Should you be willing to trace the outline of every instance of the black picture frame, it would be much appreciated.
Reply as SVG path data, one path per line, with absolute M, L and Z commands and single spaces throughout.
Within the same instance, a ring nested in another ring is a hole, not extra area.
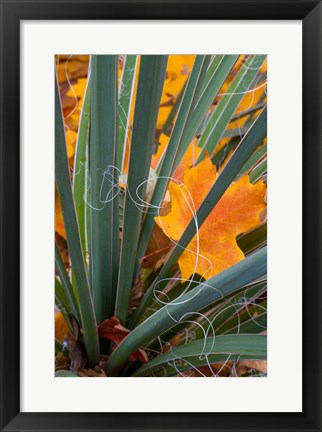
M 0 377 L 1 431 L 114 431 L 207 431 L 322 431 L 321 414 L 322 410 L 321 315 L 321 202 L 321 141 L 322 37 L 321 2 L 314 0 L 182 0 L 162 1 L 132 0 L 98 1 L 80 0 L 76 1 L 32 0 L 0 0 L 1 10 L 1 164 L 0 172 L 1 184 L 1 235 L 0 258 L 1 296 L 0 300 L 1 314 L 1 366 Z M 20 20 L 34 20 L 157 19 L 201 19 L 302 20 L 303 26 L 303 280 L 303 392 L 303 413 L 34 413 L 20 413 L 20 350 L 19 346 L 20 330 L 20 277 L 19 266 L 20 244 L 20 178 L 19 173 L 20 155 L 19 130 L 20 100 Z

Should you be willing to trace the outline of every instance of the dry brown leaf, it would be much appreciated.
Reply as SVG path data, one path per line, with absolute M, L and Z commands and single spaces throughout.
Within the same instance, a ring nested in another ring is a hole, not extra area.
M 116 317 L 112 317 L 112 318 L 105 320 L 99 325 L 98 330 L 99 337 L 112 341 L 116 345 L 115 348 L 117 347 L 130 332 L 130 330 L 125 328 L 120 322 L 120 320 Z M 148 357 L 146 353 L 143 349 L 139 349 L 129 357 L 130 361 L 140 360 L 143 364 L 148 362 Z
M 235 369 L 237 376 L 243 376 L 247 374 L 249 370 L 255 370 L 264 374 L 268 373 L 267 372 L 267 361 L 265 360 L 242 360 L 238 362 L 237 363 Z
M 97 366 L 93 369 L 90 368 L 86 369 L 81 369 L 77 371 L 77 375 L 81 377 L 89 377 L 100 378 L 107 377 L 104 370 Z

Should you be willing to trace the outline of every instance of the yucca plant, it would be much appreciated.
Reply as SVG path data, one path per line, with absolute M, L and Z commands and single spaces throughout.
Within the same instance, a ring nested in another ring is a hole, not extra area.
M 55 153 L 56 187 L 62 212 L 67 245 L 67 259 L 56 243 L 55 297 L 60 319 L 56 321 L 56 376 L 166 376 L 215 376 L 240 375 L 237 370 L 242 364 L 246 365 L 245 375 L 266 375 L 256 364 L 266 359 L 267 286 L 266 281 L 266 140 L 267 128 L 265 55 L 196 55 L 175 96 L 168 95 L 166 86 L 172 79 L 167 68 L 168 56 L 160 55 L 122 56 L 93 54 L 90 58 L 90 67 L 77 133 L 77 142 L 72 167 L 67 152 L 66 137 L 69 132 L 63 112 L 59 81 L 56 75 L 55 94 Z M 167 106 L 167 116 L 160 125 L 160 111 Z

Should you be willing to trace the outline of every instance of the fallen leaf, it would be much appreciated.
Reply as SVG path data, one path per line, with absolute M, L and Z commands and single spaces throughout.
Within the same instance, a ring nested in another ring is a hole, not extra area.
M 184 172 L 186 168 L 191 167 L 194 165 L 202 149 L 196 145 L 197 139 L 194 139 L 189 145 L 175 172 L 174 171 L 173 178 L 182 181 Z M 159 144 L 156 153 L 152 157 L 151 162 L 151 166 L 155 171 L 161 158 L 167 146 L 169 141 L 169 137 L 162 133 L 159 138 Z
M 131 290 L 131 295 L 128 310 L 129 313 L 131 314 L 134 308 L 136 308 L 138 304 L 140 299 L 141 299 L 146 288 L 146 287 L 143 281 L 139 279 L 137 283 L 133 286 Z
M 203 224 L 199 229 L 198 240 L 196 235 L 181 256 L 178 262 L 182 278 L 187 279 L 195 272 L 207 279 L 217 274 L 236 263 L 244 259 L 244 255 L 237 245 L 236 236 L 260 225 L 259 216 L 265 205 L 264 199 L 266 191 L 266 186 L 261 180 L 252 186 L 247 175 L 243 175 L 237 182 L 231 184 Z M 165 216 L 155 217 L 156 222 L 164 232 L 174 240 L 179 240 L 184 231 L 192 219 L 195 212 L 199 207 L 215 182 L 217 177 L 216 167 L 212 163 L 210 158 L 207 154 L 204 160 L 195 167 L 185 169 L 184 177 L 184 185 L 179 185 L 174 182 L 170 182 L 169 188 L 171 200 L 171 211 Z
M 194 139 L 189 145 L 186 151 L 175 172 L 173 176 L 176 180 L 182 181 L 184 176 L 184 172 L 186 169 L 191 167 L 195 165 L 196 161 L 202 150 L 201 148 L 196 145 L 197 139 Z
M 77 137 L 77 133 L 74 131 L 70 129 L 68 131 L 67 129 L 65 133 L 66 139 L 67 153 L 67 157 L 70 158 L 74 155 L 76 144 Z
M 115 345 L 114 350 L 130 332 L 130 330 L 125 328 L 120 322 L 120 321 L 117 317 L 113 317 L 105 320 L 98 326 L 98 333 L 99 337 L 112 341 Z M 129 359 L 131 361 L 139 360 L 143 363 L 148 363 L 148 357 L 146 353 L 143 349 L 139 349 L 130 356 Z
M 84 347 L 83 340 L 82 332 L 76 320 L 73 320 L 73 326 L 74 328 L 73 335 L 69 332 L 67 337 L 65 338 L 64 343 L 69 351 L 70 365 L 70 370 L 74 372 L 75 371 L 85 368 L 87 363 L 87 358 Z
M 264 92 L 266 91 L 264 82 L 260 82 L 251 90 L 246 92 L 238 106 L 234 115 L 236 116 L 240 113 L 252 107 L 254 107 L 261 102 L 265 102 L 266 98 L 265 96 L 263 100 Z M 224 95 L 227 91 L 230 84 L 237 72 L 242 67 L 246 60 L 246 56 L 240 56 L 232 72 L 227 79 L 224 84 L 219 93 L 219 94 Z M 242 127 L 248 119 L 248 115 L 243 117 L 237 118 L 229 123 L 228 129 L 238 129 Z M 231 139 L 227 137 L 223 137 L 219 142 L 215 148 L 213 155 L 217 154 Z M 265 73 L 267 70 L 267 61 L 265 61 L 260 69 L 260 73 Z M 215 100 L 215 105 L 218 103 L 219 99 L 217 97 Z M 255 113 L 257 116 L 258 112 Z
M 185 376 L 193 378 L 196 377 L 196 378 L 205 377 L 226 377 L 230 376 L 231 365 L 227 362 L 225 363 L 217 363 L 206 366 L 202 366 L 197 368 L 198 369 L 193 369 L 189 371 L 184 371 Z
M 237 363 L 235 367 L 235 374 L 240 377 L 243 376 L 251 376 L 254 371 L 256 375 L 258 372 L 262 374 L 267 374 L 267 361 L 265 360 L 244 360 L 237 362 Z
M 70 56 L 59 56 L 59 62 L 57 66 L 58 79 L 59 83 L 62 83 L 69 80 L 69 81 L 77 78 L 86 77 L 88 73 L 89 56 L 77 56 L 74 55 Z
M 55 190 L 55 230 L 61 237 L 66 238 L 66 234 L 64 224 L 60 203 L 56 187 Z
M 232 374 L 239 376 L 239 377 L 244 376 L 254 376 L 258 375 L 258 371 L 261 374 L 266 375 L 267 373 L 267 360 L 252 360 L 248 359 L 246 360 L 241 360 L 236 363 L 234 370 L 232 370 Z M 264 331 L 259 334 L 267 334 L 267 330 Z
M 66 94 L 72 98 L 75 98 L 76 95 L 79 98 L 83 98 L 84 96 L 87 83 L 87 78 L 79 78 L 76 83 L 72 85 L 71 89 L 70 87 Z
M 69 330 L 68 325 L 64 318 L 63 314 L 61 312 L 57 312 L 55 315 L 55 337 L 59 342 L 63 343 L 66 338 L 67 338 Z
M 159 140 L 156 153 L 152 155 L 151 164 L 151 168 L 155 170 L 156 169 L 162 155 L 169 141 L 169 137 L 166 135 L 162 133 L 161 133 L 159 137 Z
M 169 251 L 171 247 L 171 245 L 170 245 L 166 247 L 158 250 L 142 257 L 140 261 L 142 268 L 144 268 L 155 269 L 157 265 L 160 261 L 164 255 L 166 255 Z
M 167 247 L 172 243 L 168 236 L 165 234 L 159 226 L 155 225 L 146 251 L 146 255 L 149 255 Z
M 93 369 L 90 368 L 86 369 L 80 369 L 77 371 L 77 375 L 81 377 L 90 377 L 99 378 L 106 377 L 104 370 L 97 366 Z
M 55 371 L 67 369 L 69 367 L 70 361 L 68 356 L 67 353 L 66 353 L 59 352 L 55 353 Z
M 166 78 L 164 83 L 157 123 L 157 129 L 161 130 L 168 117 L 174 103 L 190 73 L 195 59 L 195 55 L 170 55 L 168 59 L 166 74 Z
M 145 256 L 141 257 L 140 261 L 142 268 L 155 270 L 160 267 L 168 253 L 173 246 L 173 242 L 171 240 L 162 230 L 158 225 L 155 225 L 150 239 L 148 245 Z M 162 210 L 161 210 L 160 214 L 165 215 L 170 211 L 170 206 L 168 202 Z
M 55 241 L 57 246 L 59 250 L 64 264 L 67 270 L 68 269 L 70 268 L 70 264 L 68 248 L 66 239 L 58 234 L 59 233 L 55 232 Z

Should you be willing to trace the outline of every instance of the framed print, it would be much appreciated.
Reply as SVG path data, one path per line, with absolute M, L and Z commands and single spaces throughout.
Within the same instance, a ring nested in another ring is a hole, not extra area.
M 268 430 L 321 430 L 320 206 L 321 84 L 321 3 L 317 1 L 199 2 L 93 2 L 23 1 L 1 1 L 1 302 L 1 430 Z

